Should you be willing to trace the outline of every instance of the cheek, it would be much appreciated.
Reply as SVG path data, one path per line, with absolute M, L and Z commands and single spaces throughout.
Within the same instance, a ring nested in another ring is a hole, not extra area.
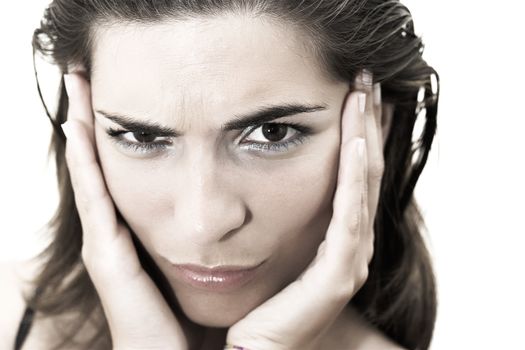
M 272 175 L 261 177 L 265 180 L 257 186 L 259 192 L 253 198 L 260 198 L 257 205 L 255 216 L 273 227 L 273 231 L 277 231 L 282 235 L 281 239 L 293 239 L 302 237 L 311 232 L 316 232 L 327 226 L 327 219 L 331 218 L 332 200 L 336 184 L 339 148 L 337 135 L 333 135 L 322 142 L 317 143 L 316 149 L 303 156 L 295 158 L 277 171 Z
M 321 242 L 324 238 L 332 216 L 332 201 L 337 181 L 337 175 L 339 151 L 338 136 L 334 136 L 315 151 L 309 152 L 307 156 L 297 158 L 272 176 L 262 177 L 266 179 L 256 187 L 258 192 L 252 194 L 252 198 L 259 198 L 256 203 L 252 202 L 251 207 L 254 213 L 254 232 L 257 236 L 252 239 L 257 242 L 258 249 L 265 251 L 273 256 L 275 268 L 272 273 L 272 278 L 275 282 L 272 286 L 279 289 L 294 280 L 306 267 L 313 259 Z
M 161 209 L 169 204 L 165 204 L 161 201 L 162 193 L 167 191 L 167 187 L 157 181 L 154 177 L 157 172 L 156 167 L 146 161 L 137 161 L 127 157 L 118 152 L 112 142 L 100 134 L 96 134 L 98 152 L 101 166 L 108 190 L 117 208 L 133 231 L 141 235 L 161 211 Z
M 257 235 L 258 244 L 266 249 L 277 250 L 287 244 L 295 244 L 299 248 L 317 241 L 324 233 L 331 215 L 331 202 L 336 184 L 339 149 L 338 129 L 328 133 L 303 155 L 277 161 L 267 160 L 263 161 L 259 160 L 255 167 L 251 166 L 236 170 L 232 169 L 230 189 L 244 202 L 253 214 L 251 225 L 246 231 Z M 152 235 L 146 233 L 160 231 L 172 223 L 176 198 L 171 194 L 176 193 L 177 175 L 182 169 L 172 169 L 161 161 L 157 162 L 131 159 L 120 153 L 111 142 L 99 131 L 96 135 L 100 161 L 108 189 L 116 206 L 128 224 L 147 246 Z M 312 238 L 305 241 L 304 236 Z M 170 172 L 173 176 L 164 176 Z

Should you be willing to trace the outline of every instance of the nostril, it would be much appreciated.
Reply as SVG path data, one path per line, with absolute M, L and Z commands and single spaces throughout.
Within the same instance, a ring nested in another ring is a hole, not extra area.
M 238 233 L 251 219 L 251 214 L 241 199 L 234 195 L 224 191 L 213 194 L 193 196 L 189 201 L 185 202 L 178 206 L 177 215 L 178 226 L 188 235 L 187 239 L 199 245 L 206 245 L 224 241 L 230 239 Z M 185 210 L 180 207 L 185 205 Z

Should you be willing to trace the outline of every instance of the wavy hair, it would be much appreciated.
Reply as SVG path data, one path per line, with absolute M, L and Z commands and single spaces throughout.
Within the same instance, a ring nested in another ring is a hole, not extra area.
M 437 305 L 435 283 L 431 260 L 423 236 L 425 226 L 413 195 L 414 189 L 427 160 L 435 134 L 439 89 L 439 75 L 422 57 L 423 49 L 422 39 L 415 34 L 412 16 L 408 9 L 397 0 L 109 0 L 54 0 L 48 7 L 32 38 L 33 60 L 37 53 L 58 67 L 62 73 L 68 73 L 68 67 L 79 64 L 85 67 L 88 81 L 91 74 L 92 49 L 97 25 L 123 22 L 155 24 L 165 20 L 213 16 L 228 13 L 263 16 L 292 25 L 301 31 L 323 70 L 334 80 L 352 83 L 357 73 L 365 68 L 373 73 L 374 82 L 381 82 L 383 101 L 394 105 L 393 118 L 384 150 L 385 166 L 375 223 L 375 249 L 366 283 L 350 301 L 367 320 L 399 344 L 408 349 L 428 349 L 433 333 Z M 62 337 L 56 348 L 68 347 L 76 333 L 88 320 L 94 320 L 95 330 L 86 341 L 86 347 L 111 348 L 111 342 L 108 325 L 100 305 L 100 301 L 81 259 L 81 225 L 65 160 L 65 138 L 60 126 L 67 118 L 68 98 L 61 78 L 56 114 L 50 115 L 41 93 L 35 68 L 38 91 L 53 130 L 48 156 L 54 155 L 59 186 L 59 205 L 48 226 L 52 236 L 51 242 L 41 254 L 43 263 L 33 282 L 36 292 L 25 297 L 28 305 L 45 316 L 70 315 L 62 328 Z M 146 270 L 159 282 L 154 268 L 139 248 L 139 256 Z M 415 127 L 416 121 L 423 126 L 419 133 Z

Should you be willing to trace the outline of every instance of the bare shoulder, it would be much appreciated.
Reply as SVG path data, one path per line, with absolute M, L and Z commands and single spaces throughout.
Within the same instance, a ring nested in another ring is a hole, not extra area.
M 28 261 L 16 262 L 0 262 L 0 307 L 0 349 L 13 349 L 16 334 L 26 306 L 24 298 L 24 295 L 30 295 L 34 288 L 30 282 L 38 272 L 39 264 L 37 261 L 32 260 Z M 68 323 L 72 317 L 78 318 L 78 315 L 43 316 L 40 312 L 36 312 L 33 316 L 33 321 L 28 335 L 27 336 L 22 349 L 52 349 L 59 343 L 63 336 L 61 332 L 61 326 Z M 91 322 L 86 322 L 83 328 L 79 329 L 76 333 L 72 343 L 66 347 L 69 350 L 75 350 L 86 349 L 83 345 L 94 333 L 95 328 L 93 327 Z M 101 349 L 106 347 L 96 347 Z
M 0 299 L 0 327 L 0 348 L 5 349 L 13 348 L 17 330 L 25 309 L 25 304 L 24 295 L 28 294 L 29 281 L 32 276 L 32 272 L 35 266 L 33 262 L 26 261 L 22 262 L 8 261 L 4 261 L 0 263 Z
M 322 339 L 320 349 L 331 349 L 374 350 L 407 350 L 389 338 L 378 329 L 369 323 L 356 311 L 352 307 L 347 307 L 338 317 Z

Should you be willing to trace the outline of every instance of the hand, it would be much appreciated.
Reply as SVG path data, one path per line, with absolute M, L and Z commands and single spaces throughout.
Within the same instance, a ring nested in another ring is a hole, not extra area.
M 318 349 L 320 340 L 338 315 L 368 278 L 368 265 L 373 255 L 373 245 L 374 239 L 373 224 L 378 203 L 380 185 L 384 167 L 381 124 L 381 102 L 379 84 L 371 85 L 372 78 L 370 73 L 361 73 L 357 80 L 357 91 L 350 93 L 347 98 L 342 118 L 342 135 L 337 186 L 333 203 L 333 215 L 324 240 L 320 245 L 316 257 L 298 279 L 254 310 L 230 328 L 227 335 L 227 344 L 241 346 L 251 350 L 281 350 Z
M 91 90 L 88 82 L 78 74 L 73 73 L 65 76 L 69 100 L 68 121 L 62 127 L 67 134 L 66 161 L 69 169 L 77 207 L 81 221 L 83 234 L 82 259 L 99 295 L 103 309 L 109 324 L 114 349 L 189 349 L 189 344 L 187 337 L 188 330 L 183 328 L 165 301 L 159 290 L 141 265 L 128 228 L 117 219 L 114 203 L 107 190 L 97 158 L 95 149 L 93 118 L 91 102 Z

